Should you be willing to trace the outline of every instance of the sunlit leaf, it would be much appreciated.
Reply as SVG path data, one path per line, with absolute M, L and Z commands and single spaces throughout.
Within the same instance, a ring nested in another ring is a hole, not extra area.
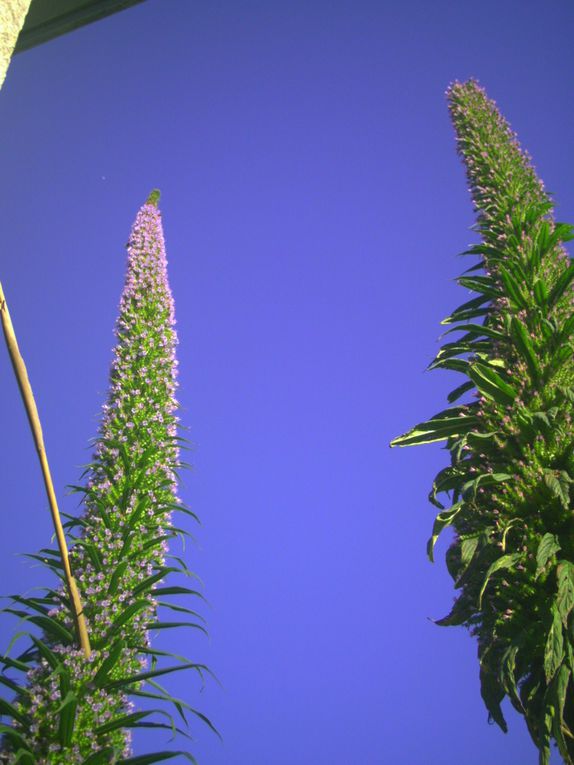
M 505 405 L 511 404 L 517 396 L 517 391 L 510 385 L 491 367 L 484 364 L 475 363 L 469 367 L 469 375 L 483 395 L 493 399 L 498 403 Z
M 536 571 L 536 578 L 540 575 L 546 566 L 547 562 L 561 549 L 560 543 L 555 535 L 548 532 L 542 537 L 537 550 L 536 557 L 537 568 Z
M 460 501 L 453 505 L 451 508 L 440 513 L 436 516 L 431 537 L 427 544 L 427 554 L 430 560 L 433 561 L 434 549 L 438 537 L 444 528 L 451 525 L 456 517 L 464 507 L 464 502 Z
M 485 591 L 493 575 L 502 570 L 513 569 L 522 556 L 518 553 L 513 553 L 502 556 L 492 563 L 487 572 L 480 591 L 479 598 L 479 609 L 482 605 L 482 599 Z

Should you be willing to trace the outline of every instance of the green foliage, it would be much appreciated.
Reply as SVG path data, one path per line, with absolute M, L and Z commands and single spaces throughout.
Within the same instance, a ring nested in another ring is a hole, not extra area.
M 465 625 L 477 639 L 482 697 L 493 721 L 507 731 L 500 705 L 506 696 L 525 719 L 543 765 L 548 765 L 552 740 L 566 763 L 574 765 L 574 517 L 572 513 L 574 470 L 572 414 L 574 410 L 574 318 L 572 291 L 574 268 L 562 244 L 573 238 L 573 227 L 553 221 L 551 202 L 526 155 L 492 101 L 474 81 L 453 85 L 448 92 L 449 106 L 478 217 L 477 229 L 483 240 L 467 251 L 480 259 L 458 282 L 478 294 L 443 320 L 460 338 L 443 346 L 429 367 L 455 370 L 467 378 L 447 398 L 457 405 L 419 424 L 390 444 L 400 446 L 445 441 L 451 464 L 437 474 L 429 498 L 439 509 L 427 551 L 431 560 L 437 537 L 449 525 L 455 533 L 445 557 L 458 594 L 450 614 L 437 622 L 441 626 Z M 442 494 L 449 500 L 446 506 L 437 497 Z

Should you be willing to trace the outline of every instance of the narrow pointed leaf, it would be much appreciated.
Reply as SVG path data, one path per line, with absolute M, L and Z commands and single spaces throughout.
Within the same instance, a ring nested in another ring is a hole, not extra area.
M 489 568 L 486 574 L 479 596 L 479 609 L 482 605 L 482 599 L 485 591 L 493 575 L 497 572 L 503 570 L 513 569 L 520 560 L 522 556 L 518 553 L 513 553 L 511 554 L 503 555 L 495 561 L 493 563 Z

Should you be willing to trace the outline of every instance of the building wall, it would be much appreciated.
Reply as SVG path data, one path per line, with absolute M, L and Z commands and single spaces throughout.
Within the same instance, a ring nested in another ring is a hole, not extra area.
M 23 25 L 31 0 L 0 0 L 0 87 L 2 86 L 19 33 Z

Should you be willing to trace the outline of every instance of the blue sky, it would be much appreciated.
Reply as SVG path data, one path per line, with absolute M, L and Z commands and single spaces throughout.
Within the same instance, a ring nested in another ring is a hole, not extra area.
M 181 417 L 195 446 L 182 495 L 203 520 L 186 560 L 204 581 L 210 639 L 183 632 L 174 648 L 210 665 L 222 682 L 201 689 L 189 678 L 175 676 L 169 687 L 209 715 L 224 735 L 223 743 L 198 724 L 190 748 L 202 765 L 501 765 L 538 762 L 522 720 L 508 708 L 509 735 L 489 725 L 480 697 L 475 644 L 463 629 L 439 629 L 429 620 L 448 613 L 454 593 L 442 559 L 446 538 L 432 566 L 424 553 L 434 514 L 426 498 L 433 476 L 448 458 L 440 446 L 390 451 L 389 440 L 442 408 L 457 375 L 423 371 L 438 349 L 441 319 L 469 296 L 453 280 L 469 263 L 456 257 L 474 239 L 472 210 L 445 103 L 444 90 L 453 79 L 478 78 L 508 118 L 556 201 L 559 220 L 574 221 L 572 185 L 574 100 L 572 39 L 574 8 L 565 0 L 544 3 L 517 0 L 373 2 L 369 0 L 294 2 L 148 0 L 143 4 L 15 57 L 0 95 L 2 280 L 42 418 L 51 466 L 63 509 L 75 513 L 76 501 L 64 488 L 79 479 L 104 399 L 129 228 L 151 188 L 159 187 L 179 335 Z M 0 578 L 2 593 L 18 592 L 45 583 L 44 573 L 16 554 L 46 546 L 52 532 L 37 462 L 7 354 L 0 351 L 1 476 L 3 533 Z M 137 747 L 166 747 L 163 736 L 137 737 Z M 10 625 L 1 621 L 2 645 L 10 639 Z

